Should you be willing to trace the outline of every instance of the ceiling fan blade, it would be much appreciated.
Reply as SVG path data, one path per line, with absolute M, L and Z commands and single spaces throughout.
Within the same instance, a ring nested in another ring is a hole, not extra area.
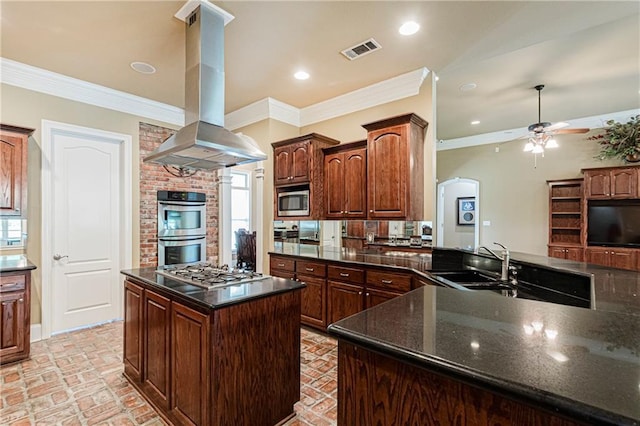
M 557 122 L 559 123 L 552 124 L 552 125 L 545 128 L 545 131 L 552 131 L 564 128 L 569 126 L 571 124 L 564 122 Z
M 572 129 L 560 129 L 553 132 L 555 134 L 581 134 L 589 132 L 591 130 L 588 128 L 576 128 Z

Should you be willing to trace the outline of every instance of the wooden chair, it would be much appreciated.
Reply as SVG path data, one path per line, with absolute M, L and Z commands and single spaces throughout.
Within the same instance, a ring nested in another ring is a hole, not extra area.
M 256 232 L 250 233 L 243 229 L 241 229 L 235 232 L 237 251 L 236 259 L 237 257 L 236 267 L 238 268 L 255 271 L 256 267 Z

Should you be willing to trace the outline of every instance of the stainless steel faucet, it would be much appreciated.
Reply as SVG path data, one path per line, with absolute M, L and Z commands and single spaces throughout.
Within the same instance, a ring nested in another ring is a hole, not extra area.
M 492 255 L 497 259 L 501 261 L 501 280 L 505 281 L 509 280 L 509 271 L 510 253 L 507 247 L 500 243 L 494 242 L 493 244 L 500 246 L 503 250 L 502 252 L 502 256 L 499 255 L 492 250 L 484 246 L 479 247 L 479 249 L 477 250 L 484 249 Z

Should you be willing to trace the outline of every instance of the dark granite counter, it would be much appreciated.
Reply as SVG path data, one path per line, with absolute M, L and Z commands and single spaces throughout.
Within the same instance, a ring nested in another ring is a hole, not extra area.
M 35 265 L 29 261 L 27 257 L 23 255 L 0 255 L 0 273 L 6 273 L 11 272 L 24 271 L 36 269 Z
M 511 252 L 512 261 L 532 266 L 593 277 L 592 307 L 596 310 L 608 311 L 636 315 L 640 315 L 640 273 L 636 272 L 604 267 L 590 264 L 523 253 Z M 375 251 L 352 249 L 343 249 L 331 247 L 313 247 L 294 244 L 279 243 L 270 253 L 275 254 L 308 257 L 321 260 L 360 264 L 370 266 L 382 266 L 393 269 L 410 270 L 421 275 L 427 275 L 432 268 L 432 256 L 428 254 L 422 254 L 412 253 L 404 256 L 391 253 L 383 254 Z M 398 253 L 402 253 L 402 247 L 398 247 Z M 449 250 L 439 248 L 436 250 Z
M 426 286 L 328 326 L 329 332 L 339 338 L 377 351 L 402 361 L 423 367 L 509 397 L 527 402 L 589 424 L 640 425 L 640 316 L 626 315 L 533 301 L 504 298 L 482 292 L 466 292 L 435 286 Z
M 147 284 L 187 299 L 206 308 L 215 309 L 239 303 L 276 294 L 304 288 L 306 284 L 277 277 L 272 277 L 240 284 L 231 284 L 225 287 L 208 290 L 160 275 L 155 273 L 155 267 L 144 268 L 120 271 L 125 275 L 139 280 Z

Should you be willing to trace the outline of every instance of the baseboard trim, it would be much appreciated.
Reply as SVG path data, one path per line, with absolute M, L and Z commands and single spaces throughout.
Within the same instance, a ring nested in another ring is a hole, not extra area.
M 31 324 L 30 329 L 30 342 L 36 342 L 42 340 L 42 324 Z

